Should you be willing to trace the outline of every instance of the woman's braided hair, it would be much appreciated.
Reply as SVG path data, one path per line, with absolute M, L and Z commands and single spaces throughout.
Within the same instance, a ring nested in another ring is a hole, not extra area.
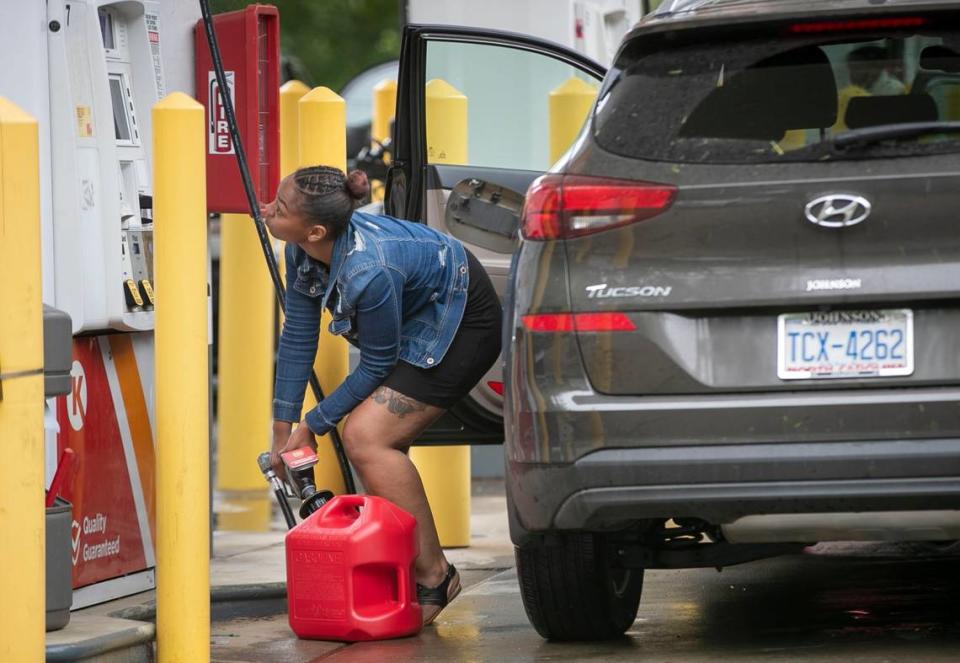
M 338 236 L 347 226 L 353 211 L 359 202 L 367 198 L 370 188 L 366 174 L 358 170 L 351 171 L 348 176 L 338 168 L 320 165 L 300 168 L 295 172 L 293 177 L 295 188 L 300 195 L 299 212 L 311 223 L 325 225 L 331 231 L 332 237 Z

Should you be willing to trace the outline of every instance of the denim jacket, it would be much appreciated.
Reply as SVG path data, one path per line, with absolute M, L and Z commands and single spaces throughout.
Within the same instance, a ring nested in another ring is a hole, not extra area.
M 332 315 L 329 332 L 343 336 L 361 351 L 360 361 L 355 370 L 304 419 L 314 433 L 323 434 L 378 388 L 400 359 L 426 369 L 441 362 L 460 325 L 466 303 L 469 275 L 465 250 L 457 240 L 421 224 L 355 211 L 347 229 L 336 238 L 330 268 L 310 257 L 294 243 L 286 246 L 286 312 L 278 350 L 273 410 L 274 419 L 298 422 L 307 381 L 317 352 L 321 312 L 326 307 Z

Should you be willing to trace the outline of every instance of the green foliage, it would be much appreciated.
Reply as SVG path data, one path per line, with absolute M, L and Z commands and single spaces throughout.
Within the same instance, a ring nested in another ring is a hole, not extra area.
M 310 86 L 322 85 L 338 91 L 351 78 L 374 64 L 399 57 L 400 41 L 401 7 L 402 0 L 277 0 L 273 3 L 279 10 L 282 55 L 289 65 L 284 71 L 285 77 L 297 77 Z M 216 13 L 241 9 L 252 3 L 247 0 L 210 0 L 211 12 Z M 287 75 L 291 68 L 294 76 Z

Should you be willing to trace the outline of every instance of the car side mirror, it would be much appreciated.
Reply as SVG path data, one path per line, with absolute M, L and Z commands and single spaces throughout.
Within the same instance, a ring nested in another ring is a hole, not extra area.
M 453 236 L 465 242 L 500 253 L 511 254 L 518 248 L 520 218 L 525 196 L 510 189 L 475 178 L 468 178 L 457 183 L 451 192 L 446 205 L 445 220 L 448 229 Z

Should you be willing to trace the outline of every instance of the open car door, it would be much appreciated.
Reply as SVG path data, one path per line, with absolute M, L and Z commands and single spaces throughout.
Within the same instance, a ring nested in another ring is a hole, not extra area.
M 453 186 L 465 179 L 478 178 L 523 194 L 534 179 L 545 172 L 571 144 L 587 115 L 606 70 L 602 65 L 558 44 L 515 33 L 453 26 L 406 25 L 401 50 L 392 162 L 386 181 L 385 212 L 396 217 L 423 222 L 447 233 L 444 215 L 447 199 Z M 497 363 L 476 388 L 423 435 L 419 443 L 499 443 L 503 441 L 501 364 Z M 510 252 L 498 252 L 463 242 L 483 263 L 503 301 L 511 259 Z

